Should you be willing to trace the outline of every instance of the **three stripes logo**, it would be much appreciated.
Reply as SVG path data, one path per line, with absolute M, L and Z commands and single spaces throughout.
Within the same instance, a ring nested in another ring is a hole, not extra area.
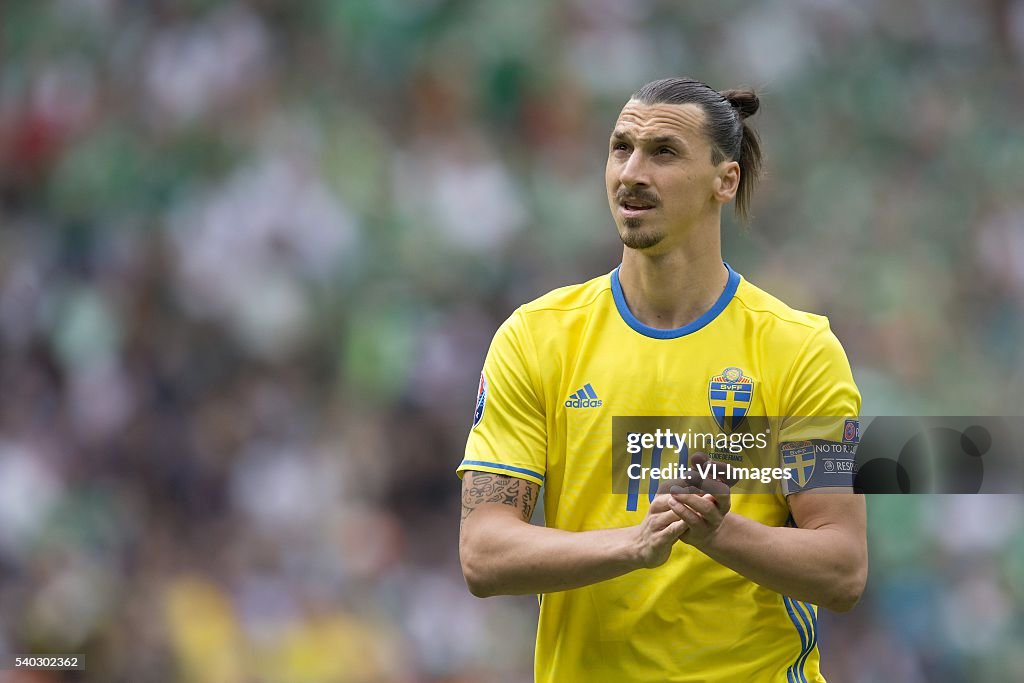
M 603 402 L 598 397 L 591 384 L 587 383 L 568 398 L 565 402 L 565 408 L 596 408 L 601 406 Z

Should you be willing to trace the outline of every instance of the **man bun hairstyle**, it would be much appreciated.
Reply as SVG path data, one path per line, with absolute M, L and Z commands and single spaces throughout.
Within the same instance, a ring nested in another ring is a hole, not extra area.
M 705 128 L 712 145 L 711 163 L 718 164 L 725 160 L 738 161 L 740 168 L 740 178 L 736 196 L 736 214 L 745 222 L 749 220 L 751 196 L 762 171 L 762 153 L 758 135 L 744 120 L 758 112 L 760 103 L 756 94 L 751 89 L 736 89 L 719 92 L 702 82 L 693 79 L 676 77 L 658 80 L 647 84 L 634 93 L 631 99 L 646 105 L 665 104 L 696 104 L 704 110 L 706 119 Z

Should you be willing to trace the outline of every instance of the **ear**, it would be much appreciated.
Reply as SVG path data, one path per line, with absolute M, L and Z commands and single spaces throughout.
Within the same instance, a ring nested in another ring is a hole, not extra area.
M 721 163 L 718 167 L 714 185 L 714 196 L 723 204 L 733 200 L 737 192 L 740 179 L 740 167 L 738 162 L 734 161 L 726 161 Z

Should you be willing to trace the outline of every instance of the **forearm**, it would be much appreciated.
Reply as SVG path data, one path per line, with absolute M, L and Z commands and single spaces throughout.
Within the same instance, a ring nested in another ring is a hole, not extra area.
M 493 515 L 490 519 L 472 519 L 475 528 L 465 528 L 460 548 L 464 573 L 472 593 L 479 596 L 549 593 L 581 587 L 616 577 L 642 567 L 643 563 L 636 550 L 635 527 L 575 532 L 537 526 L 506 516 Z
M 866 552 L 840 530 L 827 528 L 807 529 L 787 527 L 770 527 L 733 513 L 726 516 L 716 535 L 700 549 L 711 558 L 758 584 L 793 598 L 813 603 L 835 611 L 846 611 L 856 603 L 863 588 L 866 575 Z

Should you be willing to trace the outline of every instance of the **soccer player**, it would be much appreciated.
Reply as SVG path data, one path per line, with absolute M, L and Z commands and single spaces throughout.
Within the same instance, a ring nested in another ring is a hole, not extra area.
M 653 681 L 822 681 L 817 646 L 817 605 L 840 612 L 851 609 L 863 592 L 867 570 L 865 507 L 840 459 L 815 467 L 816 452 L 844 452 L 857 437 L 860 397 L 843 350 L 824 317 L 795 310 L 750 283 L 721 260 L 720 223 L 722 206 L 735 200 L 737 213 L 745 219 L 761 163 L 759 140 L 745 121 L 760 104 L 753 91 L 717 91 L 698 81 L 676 77 L 645 84 L 622 108 L 610 138 L 605 175 L 609 205 L 624 247 L 619 267 L 584 284 L 561 288 L 518 308 L 496 333 L 486 358 L 464 459 L 457 469 L 462 479 L 461 564 L 473 595 L 539 594 L 541 600 L 535 660 L 535 678 L 540 683 Z M 773 452 L 796 473 L 773 493 L 742 493 L 710 480 L 699 489 L 664 486 L 641 497 L 612 491 L 612 416 L 706 415 L 726 430 L 745 416 L 781 416 L 780 428 L 771 432 Z M 543 484 L 545 527 L 529 523 Z M 817 415 L 841 418 L 824 422 L 806 419 Z

